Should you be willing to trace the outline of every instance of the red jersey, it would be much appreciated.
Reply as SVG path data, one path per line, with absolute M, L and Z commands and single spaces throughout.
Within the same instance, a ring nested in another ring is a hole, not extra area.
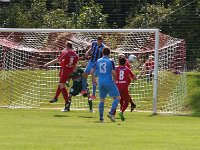
M 61 67 L 69 70 L 70 71 L 72 70 L 73 72 L 73 68 L 74 64 L 75 64 L 77 63 L 79 58 L 78 57 L 78 56 L 74 51 L 70 50 L 66 51 L 63 51 L 58 58 L 59 62 L 60 60 L 60 65 Z
M 127 58 L 126 61 L 125 66 L 129 68 L 130 70 L 131 67 L 129 62 Z
M 127 67 L 125 66 L 119 66 L 117 67 L 116 68 L 116 73 L 117 75 L 116 80 L 116 84 L 119 89 L 124 88 L 128 88 L 128 87 L 130 83 L 130 78 L 131 80 L 134 76 L 133 72 Z
M 60 60 L 60 65 L 61 67 L 59 73 L 60 79 L 59 83 L 66 83 L 66 82 L 68 79 L 70 75 L 73 71 L 74 70 L 74 66 L 78 61 L 78 56 L 74 51 L 70 50 L 66 51 L 63 51 L 59 57 L 58 58 L 59 62 Z

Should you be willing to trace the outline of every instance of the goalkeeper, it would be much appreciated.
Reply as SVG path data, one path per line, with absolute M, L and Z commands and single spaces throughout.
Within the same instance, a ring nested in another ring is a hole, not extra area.
M 79 66 L 70 76 L 70 80 L 71 78 L 73 82 L 73 84 L 70 89 L 69 92 L 68 102 L 65 103 L 65 108 L 62 110 L 60 111 L 66 112 L 70 111 L 70 107 L 72 99 L 72 97 L 77 95 L 81 92 L 82 88 L 82 80 L 84 71 L 82 67 L 83 66 Z M 87 87 L 87 91 L 84 95 L 83 93 L 83 97 L 87 97 L 88 99 L 88 101 L 90 112 L 93 112 L 92 104 L 92 100 L 90 99 L 90 95 L 89 90 Z M 66 83 L 68 86 L 69 80 L 68 83 Z

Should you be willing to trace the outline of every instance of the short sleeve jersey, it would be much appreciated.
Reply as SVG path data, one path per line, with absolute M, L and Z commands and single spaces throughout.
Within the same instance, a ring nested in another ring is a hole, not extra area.
M 128 68 L 124 66 L 120 66 L 116 67 L 116 75 L 117 73 L 116 82 L 118 88 L 123 88 L 128 87 L 129 83 L 130 83 L 130 79 L 134 77 L 134 75 L 132 71 Z
M 102 42 L 102 45 L 98 46 L 97 41 L 93 41 L 92 44 L 91 60 L 92 62 L 96 62 L 96 61 L 103 56 L 102 53 L 102 51 L 105 46 Z
M 108 82 L 112 81 L 112 71 L 115 70 L 115 65 L 113 60 L 108 58 L 109 57 L 105 57 L 105 56 L 101 58 L 97 60 L 97 61 L 94 66 L 95 69 L 96 67 L 96 74 L 98 77 L 98 81 L 103 82 Z
M 60 66 L 63 68 L 65 68 L 69 70 L 73 70 L 73 65 L 77 63 L 79 58 L 78 57 L 78 56 L 74 51 L 70 50 L 66 51 L 63 51 L 58 58 L 58 59 L 60 62 Z

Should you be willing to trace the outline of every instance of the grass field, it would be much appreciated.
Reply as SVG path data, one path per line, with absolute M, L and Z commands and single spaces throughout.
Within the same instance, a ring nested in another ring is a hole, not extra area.
M 0 150 L 25 150 L 29 149 L 40 150 L 91 150 L 123 150 L 121 149 L 128 150 L 197 150 L 200 146 L 199 139 L 200 141 L 200 118 L 188 116 L 164 116 L 160 115 L 152 116 L 151 113 L 137 112 L 125 112 L 126 119 L 123 123 L 118 117 L 114 123 L 107 118 L 103 124 L 98 121 L 98 112 L 94 113 L 90 113 L 87 111 L 73 111 L 64 113 L 59 110 L 20 109 L 7 109 L 1 108 L 0 111 L 1 116 L 0 119 Z

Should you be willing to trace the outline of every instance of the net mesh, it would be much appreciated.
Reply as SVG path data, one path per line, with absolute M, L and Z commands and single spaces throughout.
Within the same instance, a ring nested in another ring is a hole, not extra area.
M 59 98 L 59 102 L 54 104 L 49 104 L 48 101 L 54 96 L 58 81 L 58 75 L 59 65 L 49 66 L 47 70 L 41 69 L 42 65 L 58 57 L 65 46 L 66 41 L 72 41 L 74 49 L 80 58 L 80 64 L 85 66 L 88 61 L 85 57 L 85 53 L 91 43 L 98 35 L 102 35 L 106 46 L 109 46 L 112 50 L 111 56 L 115 61 L 116 65 L 118 63 L 117 59 L 119 53 L 124 53 L 127 57 L 131 54 L 137 55 L 137 61 L 131 64 L 132 71 L 137 75 L 138 80 L 130 84 L 130 93 L 133 100 L 137 106 L 136 110 L 152 110 L 153 82 L 154 71 L 145 71 L 144 67 L 149 58 L 154 55 L 155 43 L 155 32 L 41 32 L 37 32 L 0 32 L 0 62 L 1 72 L 0 89 L 1 93 L 0 102 L 0 107 L 25 108 L 33 108 L 37 107 L 42 108 L 47 108 L 51 107 L 56 108 L 64 107 L 64 101 L 61 95 Z M 184 110 L 184 104 L 187 93 L 186 76 L 185 72 L 186 54 L 185 41 L 182 39 L 178 39 L 165 34 L 159 33 L 158 80 L 158 99 L 157 108 L 158 112 L 179 112 Z M 87 99 L 81 96 L 77 96 L 72 98 L 72 108 L 79 109 L 87 109 Z M 96 109 L 98 106 L 98 99 L 92 101 Z M 111 100 L 106 100 L 106 106 L 110 107 Z M 89 76 L 88 82 L 91 90 L 91 81 Z M 98 88 L 97 90 L 97 98 L 98 96 Z

